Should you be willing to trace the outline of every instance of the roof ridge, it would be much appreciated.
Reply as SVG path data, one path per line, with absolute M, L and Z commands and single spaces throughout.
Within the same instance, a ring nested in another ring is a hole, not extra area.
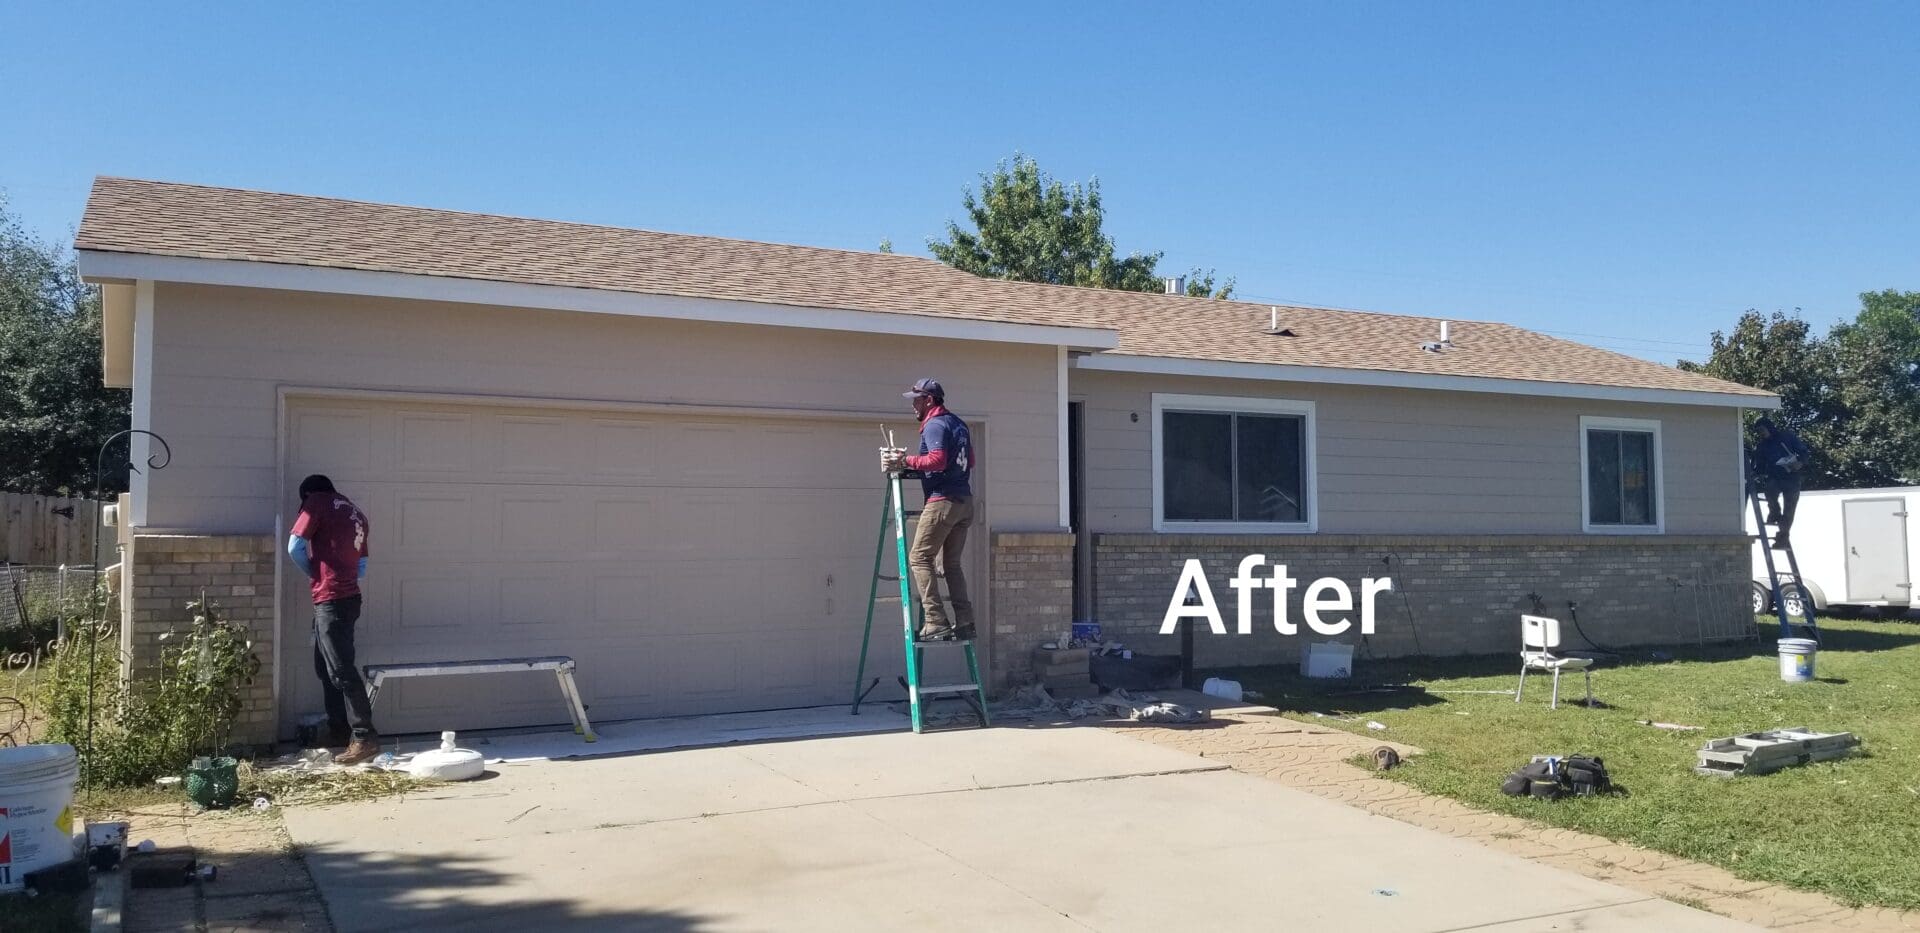
M 203 191 L 224 192 L 383 208 L 405 211 L 445 214 L 546 225 L 644 234 L 678 239 L 711 240 L 823 253 L 835 253 L 892 260 L 906 260 L 947 269 L 954 268 L 925 257 L 903 254 L 789 243 L 713 234 L 688 233 L 593 222 L 532 217 L 520 215 L 320 195 L 111 175 L 97 175 L 94 182 L 119 182 Z

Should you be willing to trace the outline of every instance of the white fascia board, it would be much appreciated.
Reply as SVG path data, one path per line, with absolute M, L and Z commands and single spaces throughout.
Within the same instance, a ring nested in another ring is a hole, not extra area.
M 1093 371 L 1367 386 L 1698 406 L 1729 406 L 1771 410 L 1781 407 L 1778 397 L 1692 391 L 1651 389 L 1485 377 L 1437 375 L 1380 370 L 1220 361 L 1155 356 L 1099 354 L 1075 358 L 1075 369 Z
M 809 307 L 440 276 L 271 263 L 87 250 L 76 252 L 78 269 L 87 281 L 145 280 L 596 313 L 673 319 L 1068 347 L 1081 350 L 1107 350 L 1117 346 L 1117 332 L 1110 329 L 1009 323 L 913 314 Z

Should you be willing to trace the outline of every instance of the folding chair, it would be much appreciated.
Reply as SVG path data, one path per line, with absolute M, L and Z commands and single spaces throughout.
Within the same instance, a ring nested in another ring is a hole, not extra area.
M 1590 708 L 1594 702 L 1591 684 L 1591 668 L 1594 658 L 1557 656 L 1552 652 L 1560 646 L 1560 622 L 1553 618 L 1523 614 L 1521 618 L 1523 639 L 1522 662 L 1519 684 L 1515 696 L 1516 704 L 1521 700 L 1528 671 L 1551 671 L 1553 675 L 1552 699 L 1550 708 L 1557 708 L 1561 674 L 1563 670 L 1580 670 L 1586 675 L 1587 704 Z

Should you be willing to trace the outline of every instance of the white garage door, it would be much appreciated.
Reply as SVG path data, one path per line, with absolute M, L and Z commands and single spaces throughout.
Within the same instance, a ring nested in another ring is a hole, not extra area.
M 877 431 L 871 422 L 671 416 L 511 407 L 303 399 L 289 404 L 288 484 L 311 472 L 326 474 L 370 516 L 372 553 L 357 641 L 361 664 L 567 654 L 579 661 L 578 679 L 595 720 L 840 703 L 849 699 L 878 531 L 880 478 L 874 463 Z M 386 688 L 375 715 L 379 729 L 396 732 L 564 722 L 564 713 L 550 675 L 514 674 L 398 681 Z M 310 601 L 297 583 L 283 599 L 283 727 L 323 707 L 310 656 Z M 889 680 L 900 669 L 896 614 L 881 618 L 874 667 Z M 286 521 L 296 510 L 289 491 Z

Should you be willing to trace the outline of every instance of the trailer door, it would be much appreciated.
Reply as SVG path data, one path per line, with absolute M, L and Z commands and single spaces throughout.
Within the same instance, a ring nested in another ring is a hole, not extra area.
M 1844 535 L 1847 549 L 1846 561 L 1848 602 L 1888 602 L 1906 605 L 1910 601 L 1911 583 L 1908 572 L 1907 535 L 1906 528 L 1907 512 L 1904 498 L 1847 499 L 1843 504 Z

